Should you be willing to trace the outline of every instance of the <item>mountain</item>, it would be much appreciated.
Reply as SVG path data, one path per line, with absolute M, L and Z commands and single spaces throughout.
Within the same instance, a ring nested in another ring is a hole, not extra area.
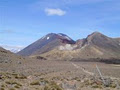
M 78 39 L 78 42 L 77 42 L 80 47 L 82 42 L 82 46 L 88 45 L 91 46 L 96 46 L 100 48 L 107 49 L 112 51 L 116 51 L 116 52 L 120 50 L 120 47 L 118 39 L 111 38 L 104 35 L 98 32 L 95 32 L 93 33 L 87 36 L 89 37 L 86 38 L 82 40 L 84 41 L 79 41 Z
M 14 53 L 16 53 L 20 51 L 25 47 L 21 46 L 14 46 L 4 45 L 0 45 L 1 47 Z
M 119 41 L 113 38 L 108 37 L 98 32 L 95 32 L 89 35 L 88 36 L 88 37 L 84 39 L 85 40 L 78 42 L 80 41 L 77 42 L 79 47 L 82 48 L 88 49 L 84 51 L 89 52 L 91 53 L 88 54 L 92 54 L 93 53 L 93 56 L 97 54 L 97 56 L 102 58 L 103 56 L 104 58 L 111 57 L 120 57 L 120 48 Z M 82 43 L 82 47 L 81 44 L 78 44 L 81 42 Z M 94 52 L 90 52 L 92 51 L 94 51 Z
M 100 60 L 105 62 L 109 61 L 107 62 L 120 62 L 120 44 L 119 39 L 111 38 L 104 35 L 98 32 L 95 32 L 91 34 L 86 37 L 87 38 L 77 40 L 75 44 L 70 47 L 76 47 L 72 50 L 65 50 L 55 49 L 46 53 L 42 54 L 41 55 L 41 56 L 46 58 L 49 57 L 49 59 L 53 59 L 70 60 L 76 60 L 80 61 L 83 60 L 85 61 L 86 60 L 90 61 L 97 60 L 95 61 Z M 63 47 L 65 47 L 64 45 Z
M 25 48 L 19 52 L 17 54 L 25 56 L 33 55 L 37 54 L 41 54 L 49 51 L 53 49 L 58 48 L 58 46 L 62 45 L 71 44 L 69 45 L 74 44 L 75 44 L 75 41 L 71 39 L 71 38 L 66 35 L 61 33 L 57 34 L 53 33 L 51 33 L 47 35 L 38 40 L 32 44 Z
M 11 52 L 2 48 L 1 46 L 0 49 L 0 63 L 3 63 L 1 64 L 6 63 L 18 63 L 19 60 L 19 62 L 23 60 L 23 59 L 25 59 L 20 56 L 18 56 Z
M 22 55 L 34 57 L 40 57 L 48 59 L 52 59 L 57 60 L 57 59 L 62 60 L 79 60 L 77 61 L 85 60 L 83 61 L 88 60 L 88 61 L 97 60 L 95 61 L 100 60 L 106 61 L 109 60 L 113 61 L 114 60 L 116 62 L 120 61 L 120 38 L 114 38 L 108 37 L 99 32 L 93 32 L 93 33 L 87 36 L 86 38 L 77 40 L 76 42 L 71 39 L 71 38 L 64 34 L 57 34 L 51 33 L 43 37 L 37 41 L 27 47 L 18 53 L 20 55 Z

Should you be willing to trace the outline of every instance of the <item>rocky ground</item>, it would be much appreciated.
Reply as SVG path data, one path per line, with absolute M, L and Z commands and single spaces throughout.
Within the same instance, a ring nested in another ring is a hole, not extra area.
M 90 62 L 76 62 L 62 61 L 58 61 L 38 60 L 34 60 L 30 59 L 29 61 L 22 61 L 19 63 L 13 65 L 4 63 L 0 63 L 0 90 L 120 90 L 120 66 L 118 65 L 109 64 Z M 103 84 L 103 81 L 98 72 L 96 68 L 96 64 L 97 65 L 103 76 L 105 82 Z

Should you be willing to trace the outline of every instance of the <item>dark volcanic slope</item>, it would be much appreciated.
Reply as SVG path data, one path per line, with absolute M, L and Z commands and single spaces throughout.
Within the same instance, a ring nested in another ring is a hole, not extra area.
M 39 54 L 47 52 L 57 47 L 58 46 L 66 44 L 73 44 L 76 42 L 71 39 L 71 38 L 64 34 L 58 33 L 60 34 L 51 33 L 43 37 L 37 41 L 27 47 L 19 52 L 17 53 L 20 55 L 27 56 L 35 54 Z

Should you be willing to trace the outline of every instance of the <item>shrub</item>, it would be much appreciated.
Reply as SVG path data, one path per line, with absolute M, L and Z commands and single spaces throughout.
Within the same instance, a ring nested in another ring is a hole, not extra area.
M 22 74 L 20 75 L 16 75 L 15 78 L 18 79 L 26 79 L 28 78 L 24 75 Z
M 53 81 L 51 82 L 43 88 L 45 89 L 43 90 L 61 90 L 63 89 L 59 86 Z
M 17 89 L 11 88 L 8 90 L 15 90 Z
M 4 88 L 0 88 L 0 90 L 6 90 Z
M 40 82 L 38 81 L 34 81 L 29 84 L 31 85 L 40 85 Z
M 16 88 L 20 88 L 20 86 L 18 85 L 13 86 Z
M 7 84 L 14 85 L 15 84 L 19 86 L 23 86 L 21 84 L 14 81 L 8 81 L 4 82 Z

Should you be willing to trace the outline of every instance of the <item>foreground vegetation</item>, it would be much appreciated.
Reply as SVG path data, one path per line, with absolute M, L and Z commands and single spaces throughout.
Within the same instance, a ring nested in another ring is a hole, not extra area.
M 65 90 L 69 89 L 76 90 L 85 90 L 85 88 L 90 88 L 87 90 L 91 89 L 89 90 L 97 90 L 95 89 L 102 90 L 107 89 L 111 90 L 115 90 L 115 89 L 119 88 L 118 85 L 117 86 L 118 83 L 120 86 L 120 80 L 117 80 L 117 81 L 117 85 L 116 83 L 116 80 L 113 80 L 109 78 L 107 80 L 106 78 L 107 86 L 104 85 L 101 78 L 97 77 L 95 78 L 91 76 L 87 77 L 86 76 L 82 77 L 82 80 L 80 77 L 76 77 L 69 79 L 65 77 L 64 78 L 64 79 L 60 77 L 55 76 L 57 77 L 46 78 L 42 78 L 42 75 L 38 75 L 28 76 L 22 74 L 16 73 L 9 73 L 1 72 L 0 75 L 0 90 L 22 90 L 26 89 L 31 90 Z

